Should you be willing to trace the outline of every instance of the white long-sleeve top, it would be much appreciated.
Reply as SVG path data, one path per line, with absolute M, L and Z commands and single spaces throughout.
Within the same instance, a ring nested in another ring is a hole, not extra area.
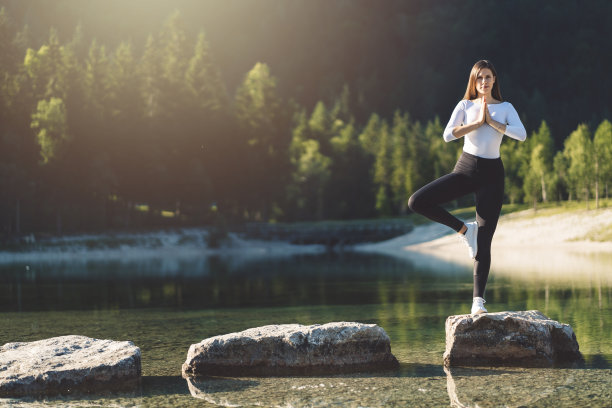
M 479 157 L 493 159 L 500 157 L 500 146 L 504 134 L 499 132 L 485 122 L 481 127 L 464 135 L 464 142 L 463 151 Z M 487 105 L 492 119 L 506 125 L 505 135 L 517 140 L 522 141 L 526 140 L 526 131 L 514 107 L 508 102 L 502 102 L 500 103 Z M 481 109 L 481 104 L 468 100 L 462 100 L 457 104 L 445 129 L 444 134 L 444 140 L 447 142 L 458 139 L 452 134 L 453 128 L 476 121 Z

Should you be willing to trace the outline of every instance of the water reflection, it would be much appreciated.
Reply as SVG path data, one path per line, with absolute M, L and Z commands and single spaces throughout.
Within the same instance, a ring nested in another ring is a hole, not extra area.
M 464 406 L 514 406 L 522 404 L 542 406 L 580 406 L 573 401 L 609 401 L 612 371 L 612 286 L 607 279 L 553 279 L 536 274 L 529 278 L 517 270 L 518 278 L 494 270 L 487 288 L 487 305 L 491 311 L 538 309 L 551 318 L 573 326 L 588 370 L 511 370 L 454 372 L 445 375 L 441 365 L 444 348 L 444 322 L 447 316 L 469 312 L 472 287 L 472 267 L 423 258 L 414 259 L 359 253 L 263 257 L 182 256 L 177 257 L 94 259 L 69 261 L 2 264 L 0 271 L 0 345 L 12 341 L 29 341 L 67 334 L 80 334 L 92 337 L 134 341 L 143 351 L 143 385 L 140 395 L 112 396 L 67 403 L 58 399 L 57 406 L 86 406 L 90 403 L 105 406 L 201 406 L 203 396 L 232 403 L 259 401 L 264 405 L 327 406 L 334 404 L 345 406 L 446 406 L 454 399 Z M 402 364 L 398 372 L 360 376 L 244 379 L 233 386 L 211 392 L 211 384 L 197 383 L 193 391 L 179 375 L 189 345 L 207 337 L 274 323 L 310 324 L 344 320 L 379 324 L 391 337 L 392 352 Z M 486 385 L 510 398 L 507 403 L 486 393 Z M 530 380 L 541 397 L 532 401 Z M 13 406 L 29 406 L 37 401 L 19 401 Z M 448 391 L 451 380 L 455 397 Z
M 425 289 L 433 285 L 450 286 L 453 282 L 462 281 L 469 283 L 470 276 L 462 269 L 442 272 L 416 268 L 410 261 L 378 255 L 348 254 L 307 255 L 246 261 L 216 256 L 172 259 L 106 260 L 30 264 L 28 270 L 18 264 L 3 265 L 0 269 L 0 309 L 5 310 L 74 310 L 155 307 L 177 307 L 198 308 L 207 307 L 363 303 L 379 303 L 381 292 L 388 293 L 390 288 L 400 285 L 406 289 Z
M 452 407 L 462 408 L 471 407 L 498 407 L 545 406 L 554 407 L 564 405 L 569 401 L 576 406 L 591 406 L 594 401 L 611 401 L 612 376 L 609 370 L 546 369 L 522 369 L 518 368 L 492 369 L 445 368 L 447 380 L 447 389 L 450 401 Z
M 232 407 L 241 406 L 301 407 L 327 407 L 331 406 L 354 407 L 425 406 L 443 406 L 449 404 L 444 387 L 444 380 L 443 376 L 427 377 L 401 377 L 393 373 L 387 375 L 370 375 L 307 377 L 250 378 L 246 379 L 212 378 L 187 379 L 190 392 L 193 397 L 218 406 Z

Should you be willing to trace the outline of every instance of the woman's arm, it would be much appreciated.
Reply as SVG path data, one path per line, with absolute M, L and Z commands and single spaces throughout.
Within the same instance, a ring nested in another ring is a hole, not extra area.
M 480 127 L 483 123 L 475 122 L 474 123 L 463 125 L 457 126 L 453 128 L 452 133 L 455 138 L 460 138 L 473 131 Z
M 444 132 L 444 141 L 449 142 L 465 135 L 480 127 L 485 121 L 484 111 L 486 111 L 486 102 L 484 105 L 484 109 L 482 109 L 477 121 L 468 124 L 464 124 L 465 118 L 465 101 L 461 100 L 455 108 L 452 114 L 448 124 Z
M 512 105 L 509 103 L 509 110 L 507 120 L 507 125 L 494 120 L 490 115 L 487 109 L 486 116 L 486 122 L 492 127 L 499 132 L 517 140 L 522 141 L 526 140 L 526 131 L 516 111 Z
M 512 138 L 520 141 L 524 141 L 527 135 L 526 130 L 520 119 L 518 114 L 514 107 L 509 102 L 510 108 L 507 119 L 507 125 L 504 134 Z

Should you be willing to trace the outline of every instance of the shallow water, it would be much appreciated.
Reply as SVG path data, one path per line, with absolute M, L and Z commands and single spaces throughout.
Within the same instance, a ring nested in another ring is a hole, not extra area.
M 367 254 L 344 253 L 261 258 L 176 256 L 78 261 L 74 260 L 12 263 L 0 266 L 0 343 L 27 341 L 68 334 L 132 341 L 142 349 L 143 380 L 140 388 L 130 393 L 78 394 L 42 399 L 0 399 L 0 405 L 15 406 L 57 405 L 62 406 L 364 406 L 535 406 L 539 407 L 610 406 L 612 399 L 612 291 L 609 276 L 592 276 L 587 280 L 549 280 L 537 274 L 533 278 L 491 275 L 486 295 L 489 311 L 539 309 L 549 317 L 573 326 L 585 360 L 584 368 L 522 369 L 517 368 L 444 370 L 441 364 L 445 343 L 444 321 L 448 315 L 468 313 L 472 287 L 470 268 Z M 402 364 L 399 370 L 324 377 L 210 378 L 189 382 L 179 376 L 189 345 L 208 337 L 272 323 L 323 323 L 332 321 L 355 321 L 380 324 L 391 337 L 392 351 Z

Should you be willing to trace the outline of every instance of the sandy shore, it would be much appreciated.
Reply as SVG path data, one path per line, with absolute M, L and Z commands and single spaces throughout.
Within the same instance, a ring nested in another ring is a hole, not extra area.
M 594 242 L 583 239 L 593 231 L 608 227 L 612 229 L 612 209 L 581 210 L 559 213 L 552 209 L 538 211 L 528 210 L 501 216 L 492 244 L 492 273 L 522 277 L 529 280 L 541 278 L 550 281 L 558 280 L 584 282 L 612 282 L 612 242 Z M 409 234 L 385 242 L 358 246 L 357 250 L 368 252 L 375 252 L 407 258 L 420 265 L 426 263 L 437 268 L 456 266 L 470 267 L 474 261 L 467 255 L 467 249 L 452 230 L 437 224 L 428 224 L 416 228 Z M 434 258 L 428 260 L 422 258 Z

